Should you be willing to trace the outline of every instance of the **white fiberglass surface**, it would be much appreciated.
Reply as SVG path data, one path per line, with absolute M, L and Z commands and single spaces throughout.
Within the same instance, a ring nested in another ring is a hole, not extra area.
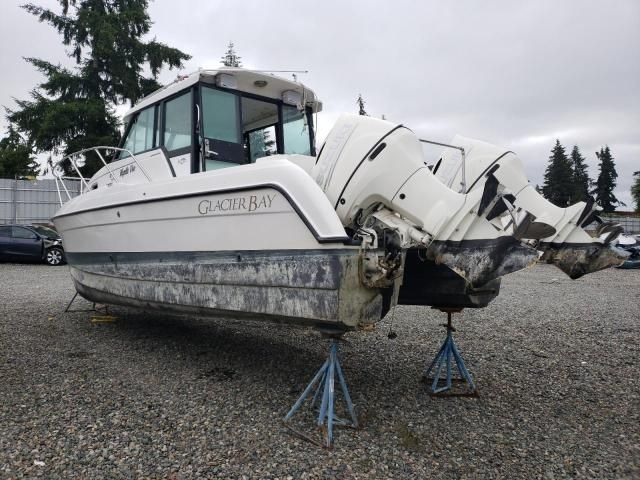
M 278 189 L 299 212 L 321 237 L 342 238 L 347 236 L 335 211 L 322 191 L 303 169 L 281 157 L 247 165 L 239 165 L 235 168 L 227 168 L 174 178 L 173 177 L 149 183 L 127 184 L 117 183 L 108 188 L 91 191 L 65 204 L 57 215 L 66 215 L 81 211 L 107 208 L 111 205 L 122 205 L 132 202 L 160 200 L 167 197 L 193 197 L 199 194 L 214 194 L 218 191 L 240 190 L 245 191 L 265 185 L 277 185 Z M 260 231 L 256 230 L 249 234 L 243 233 L 248 239 L 255 238 Z

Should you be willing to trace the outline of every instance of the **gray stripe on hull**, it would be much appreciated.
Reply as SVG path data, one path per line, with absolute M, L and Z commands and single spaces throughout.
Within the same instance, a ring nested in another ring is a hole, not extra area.
M 347 250 L 277 251 L 185 252 L 71 253 L 66 254 L 67 263 L 83 271 L 108 276 L 135 280 L 206 284 L 223 284 L 253 286 L 276 286 L 298 288 L 325 289 L 339 289 L 343 259 L 350 257 L 357 258 L 357 249 Z
M 354 326 L 330 321 L 324 321 L 314 318 L 286 317 L 282 315 L 268 315 L 255 312 L 244 312 L 209 308 L 190 305 L 171 305 L 150 301 L 143 301 L 132 298 L 118 296 L 91 288 L 85 285 L 80 284 L 74 279 L 76 289 L 82 297 L 97 303 L 116 305 L 154 311 L 165 314 L 190 315 L 215 318 L 219 317 L 231 320 L 254 321 L 266 321 L 278 323 L 286 323 L 304 326 L 337 326 L 351 330 Z
M 303 324 L 326 323 L 352 327 L 359 323 L 372 323 L 380 319 L 381 298 L 377 291 L 364 288 L 359 282 L 358 253 L 356 249 L 339 250 L 295 251 L 192 252 L 142 253 L 69 253 L 68 258 L 76 288 L 84 297 L 94 301 L 146 308 L 161 308 L 178 313 L 195 312 L 199 314 L 217 316 L 266 318 Z

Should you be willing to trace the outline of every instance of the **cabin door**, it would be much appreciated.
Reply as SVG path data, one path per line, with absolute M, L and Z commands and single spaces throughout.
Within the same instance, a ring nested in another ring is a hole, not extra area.
M 240 114 L 240 98 L 233 93 L 202 86 L 201 93 L 201 120 L 202 152 L 204 170 L 212 170 L 231 166 L 238 164 L 247 163 L 241 141 Z

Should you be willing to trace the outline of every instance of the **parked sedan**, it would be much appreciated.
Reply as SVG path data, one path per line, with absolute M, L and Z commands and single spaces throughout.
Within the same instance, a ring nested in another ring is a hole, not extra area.
M 43 261 L 50 265 L 59 265 L 64 263 L 64 252 L 61 238 L 55 230 L 43 226 L 25 225 L 0 225 L 0 260 L 19 261 Z

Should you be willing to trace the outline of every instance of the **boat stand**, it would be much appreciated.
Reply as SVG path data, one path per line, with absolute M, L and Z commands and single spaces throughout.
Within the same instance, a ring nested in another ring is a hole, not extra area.
M 285 417 L 283 421 L 288 422 L 298 410 L 309 395 L 315 389 L 310 405 L 312 409 L 320 402 L 317 424 L 323 433 L 325 448 L 331 448 L 333 441 L 333 426 L 358 427 L 357 419 L 338 356 L 338 344 L 345 332 L 338 330 L 321 330 L 322 336 L 330 339 L 329 356 Z M 346 412 L 350 415 L 350 420 L 340 418 L 335 414 L 336 396 L 335 383 L 337 378 L 346 407 Z M 305 435 L 294 431 L 294 432 L 311 441 L 317 443 Z
M 461 310 L 442 309 L 447 313 L 447 324 L 442 324 L 447 330 L 446 338 L 438 353 L 424 374 L 425 380 L 431 383 L 430 390 L 430 395 L 437 396 L 478 396 L 477 390 L 470 374 L 466 368 L 461 355 L 453 339 L 452 333 L 456 331 L 452 324 L 452 314 Z M 466 391 L 451 391 L 453 383 L 464 384 L 466 383 L 467 387 Z M 453 363 L 454 361 L 460 378 L 453 378 Z M 446 374 L 445 378 L 441 378 L 442 369 L 446 367 Z M 435 371 L 433 377 L 429 376 Z
M 109 313 L 108 305 L 104 305 L 97 307 L 95 302 L 92 302 L 92 307 L 89 309 L 76 309 L 72 310 L 70 309 L 75 300 L 79 296 L 78 292 L 75 293 L 71 300 L 68 304 L 63 313 L 68 313 L 89 312 L 94 314 L 90 316 L 91 323 L 111 323 L 115 321 L 118 317 L 114 316 Z
M 64 313 L 72 312 L 99 312 L 100 310 L 96 307 L 96 303 L 92 301 L 92 308 L 90 309 L 80 309 L 70 310 L 71 307 L 77 297 L 78 297 L 79 293 L 76 291 L 70 302 L 68 304 L 64 311 Z M 107 315 L 109 314 L 107 305 L 103 305 L 102 308 L 104 309 L 104 313 Z

